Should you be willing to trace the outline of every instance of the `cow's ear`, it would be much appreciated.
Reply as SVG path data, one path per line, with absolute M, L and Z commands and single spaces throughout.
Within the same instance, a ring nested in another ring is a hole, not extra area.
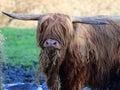
M 82 17 L 72 16 L 70 17 L 73 23 L 81 23 L 88 24 L 92 24 L 105 25 L 109 24 L 109 22 L 104 20 L 92 18 L 93 17 Z
M 39 14 L 35 15 L 37 14 L 12 14 L 5 12 L 1 12 L 4 14 L 15 19 L 24 20 L 39 20 L 39 18 L 43 15 L 37 15 Z

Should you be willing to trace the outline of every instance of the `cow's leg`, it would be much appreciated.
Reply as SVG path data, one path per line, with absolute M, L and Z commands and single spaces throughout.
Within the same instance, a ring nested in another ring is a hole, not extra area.
M 74 87 L 70 90 L 83 90 L 83 84 L 79 83 L 72 86 Z

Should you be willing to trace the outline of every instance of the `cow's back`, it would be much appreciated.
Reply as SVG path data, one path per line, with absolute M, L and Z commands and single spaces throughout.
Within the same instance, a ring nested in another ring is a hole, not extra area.
M 120 75 L 120 41 L 120 18 L 118 17 L 111 17 L 99 16 L 97 17 L 93 17 L 98 19 L 107 20 L 109 23 L 109 25 L 99 25 L 81 24 L 77 24 L 76 27 L 77 25 L 76 31 L 77 31 L 76 35 L 79 39 L 78 38 L 78 42 L 80 46 L 80 53 L 84 55 L 84 56 L 88 58 L 89 59 L 87 59 L 89 63 L 94 63 L 90 65 L 96 65 L 93 67 L 91 66 L 91 67 L 93 71 L 90 72 L 90 81 L 89 81 L 88 85 L 94 87 L 98 87 L 103 84 L 110 82 L 111 84 L 112 80 L 111 77 L 116 78 L 119 82 L 120 80 L 118 80 L 120 77 L 116 77 Z M 91 72 L 96 72 L 95 77 L 94 74 L 93 76 Z M 88 70 L 90 68 L 89 66 Z M 105 81 L 107 80 L 108 82 Z M 117 76 L 116 74 L 117 72 Z M 88 67 L 88 64 L 87 65 Z M 98 71 L 95 71 L 96 70 Z M 109 78 L 106 78 L 107 77 Z

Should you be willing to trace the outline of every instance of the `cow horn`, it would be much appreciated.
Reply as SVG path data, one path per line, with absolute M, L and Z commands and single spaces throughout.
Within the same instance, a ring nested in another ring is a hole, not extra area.
M 28 14 L 10 14 L 6 12 L 1 12 L 4 14 L 10 17 L 21 20 L 40 20 L 38 19 L 42 16 L 40 15 L 36 14 L 38 15 Z
M 110 23 L 104 20 L 96 19 L 92 17 L 83 17 L 71 16 L 71 19 L 73 23 L 79 23 L 92 24 L 96 24 L 105 25 Z

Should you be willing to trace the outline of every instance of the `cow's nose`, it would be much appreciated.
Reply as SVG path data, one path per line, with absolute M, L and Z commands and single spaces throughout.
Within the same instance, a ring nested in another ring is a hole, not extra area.
M 59 48 L 59 42 L 56 40 L 51 39 L 47 39 L 44 43 L 43 46 L 46 47 L 52 47 Z

